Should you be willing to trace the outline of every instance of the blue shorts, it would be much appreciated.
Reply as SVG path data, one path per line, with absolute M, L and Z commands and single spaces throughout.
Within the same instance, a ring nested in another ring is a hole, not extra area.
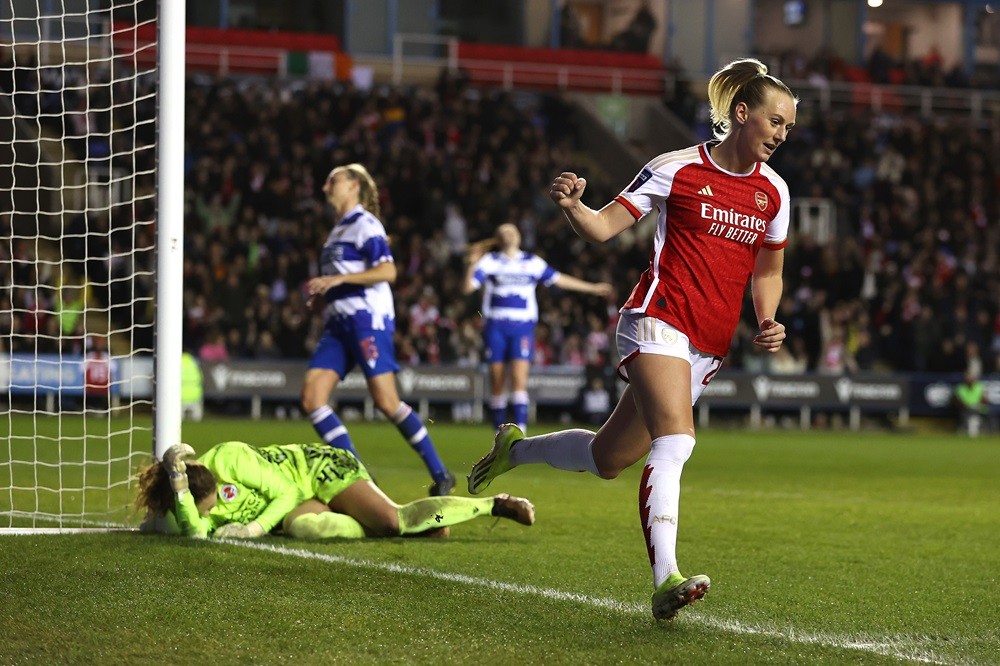
M 485 350 L 485 360 L 489 363 L 495 363 L 519 360 L 532 361 L 535 342 L 534 334 L 537 322 L 530 321 L 526 322 L 502 321 L 487 321 L 483 334 Z
M 309 363 L 309 369 L 315 368 L 333 370 L 343 379 L 357 364 L 364 374 L 368 378 L 400 370 L 394 353 L 393 330 L 375 330 L 364 328 L 356 328 L 354 320 L 344 318 L 328 321 Z

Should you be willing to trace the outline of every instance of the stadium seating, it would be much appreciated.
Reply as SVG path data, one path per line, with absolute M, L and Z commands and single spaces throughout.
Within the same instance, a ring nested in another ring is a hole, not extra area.
M 629 53 L 600 50 L 533 48 L 504 45 L 460 42 L 458 46 L 458 63 L 475 84 L 540 90 L 619 91 L 628 94 L 663 95 L 666 70 L 661 60 L 649 54 Z

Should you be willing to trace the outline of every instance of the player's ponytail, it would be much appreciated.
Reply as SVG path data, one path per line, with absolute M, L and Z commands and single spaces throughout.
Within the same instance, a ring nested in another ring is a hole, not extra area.
M 772 88 L 788 94 L 797 104 L 798 100 L 785 83 L 768 73 L 768 67 L 758 60 L 750 58 L 733 61 L 715 73 L 709 81 L 707 91 L 710 104 L 711 119 L 715 128 L 714 133 L 715 138 L 722 140 L 732 129 L 732 114 L 735 106 L 741 102 L 746 104 L 748 108 L 755 109 L 763 104 L 768 89 Z
M 376 217 L 380 217 L 379 193 L 375 181 L 363 165 L 356 163 L 345 165 L 344 169 L 349 176 L 354 180 L 359 183 L 359 200 L 362 207 Z

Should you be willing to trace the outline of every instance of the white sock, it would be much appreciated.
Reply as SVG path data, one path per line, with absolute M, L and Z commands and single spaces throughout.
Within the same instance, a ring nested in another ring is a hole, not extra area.
M 584 471 L 599 476 L 591 449 L 595 433 L 584 429 L 571 429 L 529 437 L 517 442 L 511 449 L 510 461 L 513 466 L 532 463 L 546 463 L 553 467 L 569 471 L 580 472 Z
M 677 527 L 679 512 L 680 480 L 683 466 L 690 456 L 695 445 L 695 438 L 685 434 L 676 434 L 657 438 L 652 441 L 651 450 L 646 462 L 639 489 L 639 510 L 654 580 L 654 587 L 658 587 L 673 573 L 679 571 L 676 554 Z
M 499 395 L 493 396 L 491 395 L 489 399 L 489 407 L 492 409 L 506 409 L 508 405 L 508 395 L 505 393 Z

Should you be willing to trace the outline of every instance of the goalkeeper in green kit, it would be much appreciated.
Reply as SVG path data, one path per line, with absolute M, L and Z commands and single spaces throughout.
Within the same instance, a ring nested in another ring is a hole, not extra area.
M 321 445 L 292 444 L 257 448 L 246 443 L 233 441 L 215 445 L 196 460 L 186 460 L 196 452 L 188 444 L 177 444 L 169 448 L 162 459 L 140 473 L 137 507 L 146 513 L 142 529 L 197 537 L 258 538 L 280 527 L 285 535 L 305 539 L 384 537 L 407 535 L 442 535 L 449 526 L 483 516 L 498 516 L 530 526 L 534 521 L 534 507 L 528 500 L 503 494 L 481 499 L 449 496 L 423 498 L 400 506 L 375 486 L 362 463 L 349 451 Z

